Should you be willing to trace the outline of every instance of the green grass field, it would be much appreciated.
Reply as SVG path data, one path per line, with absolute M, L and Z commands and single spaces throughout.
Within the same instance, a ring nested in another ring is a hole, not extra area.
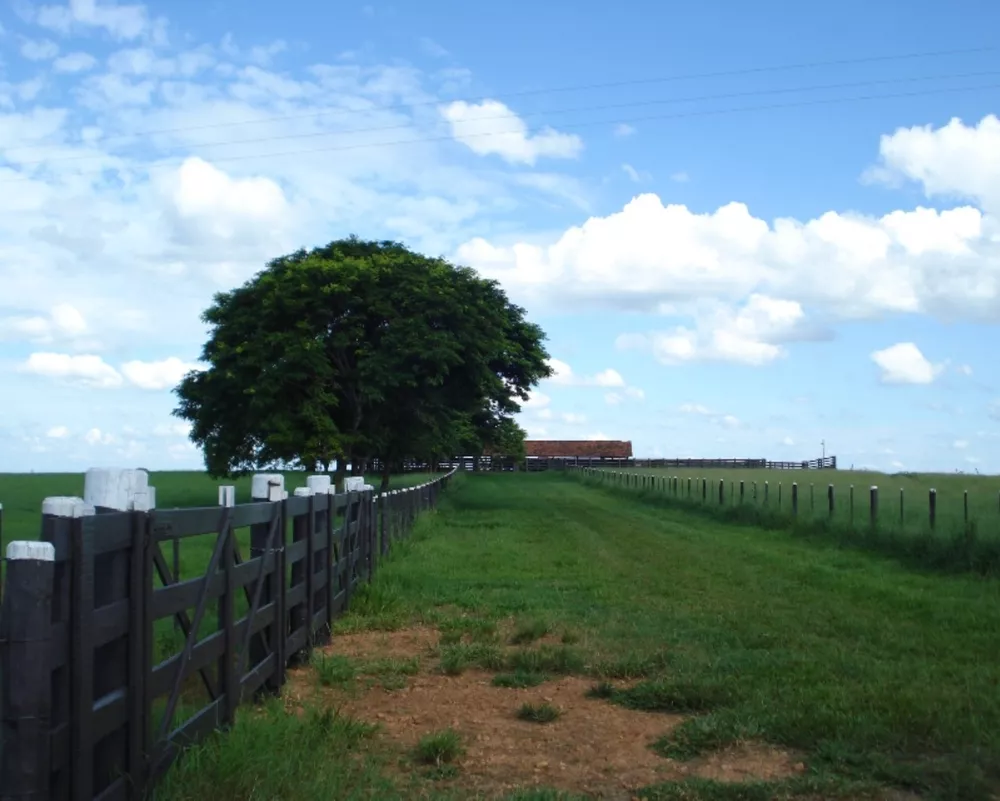
M 44 498 L 54 496 L 82 496 L 84 488 L 84 473 L 40 474 L 0 474 L 0 502 L 3 506 L 3 543 L 18 539 L 36 539 L 40 532 L 41 506 Z M 217 480 L 200 471 L 155 471 L 149 473 L 149 484 L 156 488 L 158 509 L 170 508 L 218 505 L 218 486 L 231 485 L 236 486 L 236 503 L 250 502 L 250 477 Z M 391 487 L 398 488 L 415 485 L 432 478 L 432 474 L 413 473 L 393 477 Z M 285 488 L 291 494 L 296 488 L 304 486 L 309 473 L 301 471 L 285 472 Z
M 765 743 L 800 754 L 806 771 L 792 778 L 737 784 L 691 779 L 634 790 L 638 798 L 756 801 L 773 798 L 995 799 L 1000 783 L 1000 583 L 971 576 L 932 574 L 819 538 L 797 538 L 784 531 L 735 526 L 559 474 L 462 476 L 382 568 L 374 584 L 359 594 L 342 630 L 393 629 L 420 622 L 440 629 L 439 670 L 449 676 L 473 662 L 505 675 L 496 684 L 508 687 L 520 675 L 575 672 L 600 680 L 632 677 L 638 683 L 596 686 L 597 702 L 687 717 L 651 746 L 660 755 L 695 760 L 739 741 Z M 456 799 L 477 797 L 463 781 L 462 741 L 449 744 L 453 759 L 439 771 L 422 772 L 412 758 L 393 749 L 381 730 L 319 705 L 294 715 L 277 703 L 241 712 L 236 729 L 197 748 L 173 770 L 156 795 L 162 801 L 203 798 L 342 799 Z M 566 632 L 544 658 L 503 665 L 490 645 L 455 645 L 455 630 L 490 632 L 512 617 L 526 640 L 545 630 Z M 552 789 L 534 788 L 508 794 L 507 799 L 570 799 Z M 452 726 L 462 738 L 462 716 Z
M 698 470 L 643 469 L 630 471 L 604 470 L 587 474 L 587 481 L 615 485 L 626 491 L 665 501 L 674 506 L 701 511 L 718 520 L 793 529 L 798 533 L 831 536 L 874 551 L 893 554 L 929 568 L 994 574 L 1000 572 L 1000 477 L 948 474 L 888 474 L 842 471 Z M 876 529 L 871 528 L 871 486 L 877 486 Z M 929 495 L 932 488 L 936 491 L 935 526 L 930 526 Z M 828 486 L 834 486 L 834 514 L 829 515 Z M 794 516 L 792 502 L 793 484 L 797 484 L 798 510 Z M 719 497 L 719 483 L 723 482 L 723 504 Z M 673 490 L 673 477 L 677 477 L 677 495 Z M 743 482 L 742 504 L 739 482 Z

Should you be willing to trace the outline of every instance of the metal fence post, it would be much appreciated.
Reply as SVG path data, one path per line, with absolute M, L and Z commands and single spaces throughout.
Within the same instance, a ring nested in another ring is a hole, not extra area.
M 5 641 L 0 662 L 0 684 L 2 688 L 2 729 L 4 746 L 0 758 L 0 797 L 5 801 L 32 799 L 43 801 L 49 798 L 52 691 L 51 642 L 55 557 L 55 547 L 51 542 L 14 541 L 7 548 L 7 578 L 0 615 L 0 636 Z

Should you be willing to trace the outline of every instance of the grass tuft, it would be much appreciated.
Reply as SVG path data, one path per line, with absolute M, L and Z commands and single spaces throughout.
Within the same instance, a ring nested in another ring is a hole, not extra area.
M 329 655 L 318 652 L 314 652 L 312 659 L 312 664 L 315 670 L 317 679 L 322 686 L 342 688 L 353 683 L 357 676 L 357 667 L 354 661 L 343 655 Z
M 559 709 L 548 703 L 536 704 L 526 703 L 521 706 L 517 712 L 517 717 L 521 720 L 534 723 L 549 723 L 555 721 L 560 717 L 561 713 Z
M 611 699 L 615 695 L 616 689 L 610 682 L 605 681 L 601 681 L 590 688 L 586 694 L 587 698 L 606 699 Z
M 491 682 L 493 686 L 505 688 L 520 689 L 528 688 L 537 686 L 547 681 L 548 677 L 542 673 L 520 671 L 520 672 L 497 674 Z
M 451 764 L 460 759 L 464 752 L 460 734 L 452 728 L 428 734 L 419 740 L 414 752 L 414 758 L 421 763 L 438 767 Z
M 506 659 L 507 667 L 514 672 L 545 673 L 564 675 L 579 673 L 583 672 L 585 668 L 585 661 L 581 653 L 575 649 L 568 646 L 543 645 L 536 649 L 518 649 L 509 654 Z
M 544 637 L 549 631 L 549 626 L 544 620 L 538 619 L 532 620 L 520 623 L 510 637 L 510 643 L 516 645 L 524 645 L 532 643 Z
M 478 668 L 492 671 L 502 669 L 504 665 L 504 658 L 500 649 L 495 646 L 479 643 L 468 644 L 460 643 L 442 649 L 440 659 L 440 666 L 443 673 L 453 676 L 459 675 L 466 670 L 472 668 Z

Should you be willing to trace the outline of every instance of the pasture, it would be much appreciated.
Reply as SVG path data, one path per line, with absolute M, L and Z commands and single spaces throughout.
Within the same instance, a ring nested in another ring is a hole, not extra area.
M 839 470 L 815 471 L 716 469 L 685 470 L 640 468 L 631 470 L 599 470 L 586 474 L 586 481 L 614 486 L 672 506 L 703 512 L 714 519 L 795 530 L 798 534 L 819 534 L 874 551 L 891 554 L 929 568 L 990 574 L 1000 572 L 1000 477 L 962 474 L 888 474 Z M 871 513 L 872 487 L 878 487 L 874 518 Z M 793 485 L 797 485 L 797 511 L 793 511 Z M 931 489 L 934 497 L 934 525 L 931 524 Z M 831 515 L 828 492 L 833 489 L 833 511 Z
M 930 574 L 820 538 L 795 538 L 786 531 L 735 526 L 562 474 L 461 476 L 355 600 L 330 645 L 297 671 L 285 695 L 260 708 L 241 709 L 235 729 L 196 748 L 174 768 L 156 794 L 161 801 L 202 798 L 389 799 L 700 799 L 722 801 L 769 799 L 991 799 L 1000 787 L 1000 584 L 972 576 Z
M 3 506 L 3 543 L 18 539 L 36 539 L 40 532 L 41 510 L 42 501 L 49 496 L 82 496 L 84 489 L 84 472 L 76 473 L 34 473 L 0 474 L 0 502 Z M 156 488 L 158 508 L 213 506 L 218 504 L 218 487 L 226 485 L 236 486 L 236 503 L 249 503 L 251 477 L 247 476 L 234 479 L 214 479 L 201 471 L 150 471 L 148 484 Z M 432 477 L 427 473 L 409 473 L 392 477 L 391 487 L 397 489 L 418 484 Z M 283 472 L 286 490 L 291 494 L 296 488 L 304 486 L 309 473 L 302 471 Z

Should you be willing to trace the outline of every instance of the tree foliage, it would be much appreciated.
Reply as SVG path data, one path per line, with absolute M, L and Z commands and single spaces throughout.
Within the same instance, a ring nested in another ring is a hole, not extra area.
M 192 423 L 191 439 L 203 449 L 207 469 L 214 475 L 239 474 L 277 463 L 307 467 L 378 457 L 385 465 L 468 450 L 523 448 L 523 433 L 511 418 L 536 382 L 550 374 L 542 329 L 526 320 L 524 310 L 511 303 L 499 285 L 470 269 L 411 252 L 399 243 L 366 241 L 351 237 L 308 252 L 304 250 L 276 259 L 243 286 L 218 295 L 203 316 L 211 331 L 201 356 L 208 369 L 188 374 L 176 390 L 180 403 L 173 414 Z

